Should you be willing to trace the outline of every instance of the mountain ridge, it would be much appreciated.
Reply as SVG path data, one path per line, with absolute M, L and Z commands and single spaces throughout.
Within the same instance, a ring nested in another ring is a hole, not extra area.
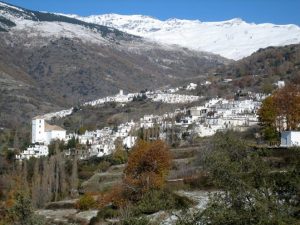
M 197 20 L 187 20 L 174 18 L 162 21 L 154 18 L 142 15 L 127 15 L 111 14 L 95 15 L 84 17 L 73 15 L 62 14 L 64 15 L 84 21 L 116 28 L 125 32 L 146 38 L 160 43 L 171 44 L 176 44 L 198 51 L 200 50 L 220 55 L 227 58 L 237 60 L 248 56 L 261 48 L 265 48 L 271 46 L 281 46 L 300 43 L 300 27 L 294 24 L 282 25 L 278 25 L 270 23 L 255 24 L 246 22 L 240 18 L 235 18 L 230 20 L 217 22 L 204 22 Z

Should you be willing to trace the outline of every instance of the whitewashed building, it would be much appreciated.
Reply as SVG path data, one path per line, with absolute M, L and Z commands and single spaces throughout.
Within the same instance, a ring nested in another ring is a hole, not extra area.
M 30 146 L 19 155 L 16 156 L 17 159 L 21 160 L 26 159 L 30 159 L 32 157 L 39 158 L 43 156 L 48 156 L 49 153 L 48 146 L 42 145 L 33 145 L 31 146 Z
M 285 81 L 282 81 L 280 80 L 275 83 L 275 84 L 278 88 L 282 88 L 285 87 Z
M 195 90 L 197 88 L 197 84 L 193 83 L 189 83 L 191 84 L 187 85 L 186 90 Z
M 42 143 L 46 145 L 49 145 L 52 140 L 57 140 L 55 139 L 61 140 L 65 140 L 66 138 L 66 130 L 60 127 L 55 125 L 51 125 L 47 123 L 43 117 L 42 117 L 39 116 L 32 119 L 32 143 Z
M 41 116 L 37 116 L 32 119 L 32 145 L 31 145 L 19 155 L 15 157 L 20 160 L 32 158 L 31 157 L 39 158 L 43 156 L 48 156 L 49 153 L 48 146 L 52 140 L 65 140 L 66 138 L 66 130 L 60 127 L 55 125 L 51 125 L 46 122 L 45 123 L 45 118 Z
M 133 136 L 128 136 L 123 139 L 123 145 L 126 146 L 124 147 L 129 149 L 132 148 L 134 146 L 137 140 L 137 137 Z
M 300 147 L 300 131 L 284 131 L 282 132 L 281 133 L 281 147 Z

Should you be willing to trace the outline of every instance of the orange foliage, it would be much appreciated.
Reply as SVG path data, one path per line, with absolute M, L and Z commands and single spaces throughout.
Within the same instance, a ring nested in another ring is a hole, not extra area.
M 259 111 L 260 120 L 265 124 L 271 126 L 275 128 L 279 131 L 286 130 L 294 130 L 299 127 L 300 119 L 300 92 L 299 88 L 295 85 L 288 85 L 283 88 L 279 89 L 273 93 L 273 95 L 268 97 L 264 100 L 261 108 Z
M 19 191 L 24 190 L 23 183 L 22 184 L 22 179 L 21 177 L 17 175 L 13 175 L 11 178 L 11 188 L 9 192 L 7 193 L 7 197 L 5 203 L 5 207 L 7 208 L 11 208 L 15 203 L 15 199 L 16 195 Z
M 121 185 L 117 185 L 113 187 L 112 190 L 99 196 L 97 201 L 98 203 L 98 207 L 101 209 L 105 207 L 110 204 L 112 204 L 115 206 L 120 208 L 125 207 L 128 201 L 125 199 L 124 194 L 124 190 L 122 186 Z
M 278 112 L 277 108 L 275 104 L 274 96 L 269 96 L 264 100 L 262 105 L 258 112 L 259 115 L 261 120 L 267 125 L 269 126 L 276 127 L 276 120 L 278 116 Z
M 124 171 L 124 175 L 122 184 L 116 185 L 110 191 L 99 196 L 97 202 L 100 209 L 105 207 L 110 204 L 112 204 L 117 207 L 122 208 L 129 204 L 129 202 L 137 200 L 146 192 L 153 189 L 159 189 L 164 186 L 165 180 L 171 166 L 171 154 L 167 146 L 163 141 L 148 142 L 140 140 L 136 145 L 131 152 L 130 157 L 129 155 L 128 163 Z
M 128 160 L 128 163 L 125 169 L 124 174 L 123 184 L 126 191 L 131 197 L 142 194 L 151 189 L 159 189 L 163 187 L 165 179 L 168 174 L 171 164 L 171 155 L 167 146 L 163 141 L 157 140 L 159 141 L 151 142 L 139 141 L 136 145 L 132 151 Z
M 15 190 L 13 190 L 8 193 L 8 197 L 6 201 L 5 202 L 6 209 L 7 208 L 11 208 L 15 203 Z
M 298 128 L 300 121 L 300 92 L 299 88 L 295 85 L 287 85 L 287 86 L 275 92 L 274 95 L 275 104 L 278 110 L 280 116 L 284 117 L 286 121 L 286 130 L 294 130 Z

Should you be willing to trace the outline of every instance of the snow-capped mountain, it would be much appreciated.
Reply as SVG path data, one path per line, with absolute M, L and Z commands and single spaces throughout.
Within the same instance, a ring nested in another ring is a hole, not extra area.
M 268 23 L 260 24 L 248 23 L 240 19 L 236 19 L 220 22 L 203 22 L 196 20 L 187 20 L 171 19 L 164 21 L 159 20 L 151 17 L 139 15 L 132 15 L 132 16 L 112 14 L 101 15 L 82 17 L 75 15 L 67 15 L 70 17 L 78 19 L 83 21 L 115 28 L 125 32 L 143 37 L 166 44 L 175 44 L 195 50 L 215 53 L 227 58 L 237 60 L 250 55 L 259 49 L 271 46 L 280 46 L 300 43 L 300 27 L 295 25 L 276 25 Z
M 86 41 L 101 44 L 117 41 L 128 41 L 141 39 L 139 37 L 122 32 L 117 29 L 100 25 L 88 23 L 83 21 L 61 15 L 57 15 L 52 13 L 34 11 L 11 5 L 0 1 L 0 32 L 21 33 L 29 38 L 44 37 L 60 38 L 58 37 L 75 38 L 82 41 Z
M 194 51 L 178 46 L 157 43 L 110 27 L 95 24 L 60 15 L 29 10 L 4 3 L 0 1 L 0 94 L 0 104 L 1 110 L 0 125 L 9 126 L 15 121 L 28 121 L 37 113 L 45 113 L 58 110 L 75 104 L 115 94 L 121 89 L 127 92 L 135 92 L 145 89 L 156 89 L 163 86 L 177 86 L 196 80 L 205 79 L 215 68 L 231 62 L 229 60 L 210 53 Z

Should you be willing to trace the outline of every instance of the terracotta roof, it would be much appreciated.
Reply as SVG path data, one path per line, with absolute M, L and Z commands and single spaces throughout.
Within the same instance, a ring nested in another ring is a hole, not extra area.
M 44 117 L 42 116 L 37 116 L 33 118 L 33 120 L 38 119 L 44 119 Z
M 66 131 L 64 129 L 56 125 L 51 125 L 45 122 L 45 132 L 54 131 Z

